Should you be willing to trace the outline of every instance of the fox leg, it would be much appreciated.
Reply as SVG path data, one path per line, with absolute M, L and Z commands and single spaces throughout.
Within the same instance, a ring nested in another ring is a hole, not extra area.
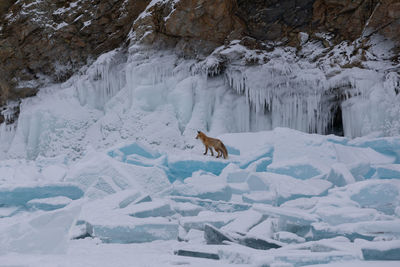
M 211 156 L 214 156 L 213 150 L 211 146 L 208 148 L 210 148 Z
M 206 149 L 204 153 L 204 155 L 206 155 L 208 151 L 208 146 L 206 144 L 205 149 Z
M 217 153 L 217 157 L 218 159 L 221 155 L 221 153 L 220 149 L 216 149 L 216 150 L 218 154 Z

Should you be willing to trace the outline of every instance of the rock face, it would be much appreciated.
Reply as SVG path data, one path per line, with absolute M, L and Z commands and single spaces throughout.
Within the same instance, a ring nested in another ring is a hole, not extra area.
M 238 15 L 242 20 L 246 22 L 247 30 L 247 34 L 254 38 L 261 40 L 273 40 L 282 39 L 282 37 L 291 37 L 287 35 L 294 36 L 295 32 L 303 31 L 307 31 L 309 28 L 312 20 L 314 0 L 258 0 L 254 1 L 238 0 Z
M 364 33 L 368 35 L 373 32 L 377 32 L 395 40 L 400 42 L 400 22 L 399 18 L 400 14 L 400 1 L 396 0 L 384 0 L 384 1 L 372 0 L 267 0 L 245 1 L 247 0 L 237 0 L 238 6 L 237 14 L 245 23 L 247 27 L 247 35 L 260 40 L 288 40 L 291 45 L 295 44 L 294 38 L 298 32 L 306 32 L 310 33 L 323 32 L 328 32 L 333 34 L 337 43 L 343 40 L 354 40 L 360 37 Z
M 396 0 L 345 0 L 341 1 L 333 0 L 316 0 L 314 6 L 313 22 L 318 30 L 328 31 L 337 34 L 343 40 L 353 40 L 361 36 L 367 36 L 373 33 L 379 33 L 400 42 L 400 1 Z
M 217 47 L 235 39 L 241 39 L 243 44 L 249 47 L 262 49 L 261 42 L 276 41 L 283 45 L 297 46 L 304 42 L 304 38 L 317 38 L 316 33 L 325 32 L 331 33 L 334 44 L 344 40 L 354 40 L 362 36 L 367 38 L 374 33 L 382 34 L 400 43 L 400 0 L 245 0 L 162 0 L 158 1 L 142 0 L 43 0 L 39 1 L 25 0 L 1 0 L 0 8 L 0 107 L 10 100 L 16 100 L 33 95 L 37 92 L 37 88 L 46 83 L 64 81 L 80 68 L 102 53 L 122 46 L 127 40 L 149 45 L 161 44 L 172 47 L 182 56 L 195 57 L 202 54 L 207 55 Z
M 206 54 L 210 52 L 217 46 L 222 45 L 226 39 L 238 39 L 242 37 L 244 26 L 243 22 L 235 14 L 237 8 L 236 1 L 232 0 L 217 0 L 213 1 L 199 0 L 184 0 L 176 1 L 170 0 L 168 1 L 161 1 L 153 5 L 148 7 L 147 12 L 137 20 L 135 22 L 133 28 L 135 32 L 135 41 L 150 45 L 161 39 L 162 43 L 173 44 L 174 46 L 179 43 L 178 48 L 183 54 L 192 56 L 197 53 L 202 53 Z
M 133 21 L 146 7 L 150 0 L 137 0 L 133 1 L 115 0 L 48 0 L 38 1 L 22 0 L 17 2 L 13 0 L 2 0 L 0 6 L 0 63 L 0 106 L 7 101 L 34 95 L 38 87 L 46 82 L 56 82 L 63 81 L 68 78 L 89 60 L 105 52 L 121 46 L 126 39 Z

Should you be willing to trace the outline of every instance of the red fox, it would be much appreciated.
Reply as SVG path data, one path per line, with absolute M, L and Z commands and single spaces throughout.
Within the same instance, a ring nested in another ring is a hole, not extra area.
M 227 159 L 228 155 L 227 149 L 226 148 L 222 142 L 221 140 L 213 138 L 206 136 L 207 135 L 200 131 L 198 131 L 198 133 L 196 137 L 196 139 L 200 139 L 205 146 L 206 150 L 205 149 L 204 155 L 206 155 L 208 151 L 209 148 L 211 152 L 212 157 L 214 155 L 212 147 L 215 149 L 218 154 L 217 157 L 218 159 L 222 154 L 224 158 Z

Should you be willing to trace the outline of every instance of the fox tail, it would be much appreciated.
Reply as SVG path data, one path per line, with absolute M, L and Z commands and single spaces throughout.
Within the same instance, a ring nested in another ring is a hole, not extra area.
M 228 153 L 226 148 L 224 144 L 221 142 L 221 146 L 223 154 L 224 159 L 227 159 L 228 157 Z

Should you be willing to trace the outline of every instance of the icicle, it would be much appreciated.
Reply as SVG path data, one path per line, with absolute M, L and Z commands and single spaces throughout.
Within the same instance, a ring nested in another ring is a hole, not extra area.
M 75 86 L 79 100 L 82 106 L 88 104 L 93 107 L 102 110 L 105 108 L 105 104 L 123 88 L 126 82 L 125 77 L 120 65 L 118 52 L 115 50 L 100 56 L 86 72 L 86 73 L 82 78 L 77 80 Z

